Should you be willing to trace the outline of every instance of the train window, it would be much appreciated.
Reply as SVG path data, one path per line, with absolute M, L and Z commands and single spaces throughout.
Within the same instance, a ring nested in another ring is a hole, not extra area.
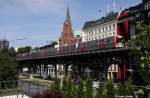
M 106 43 L 110 43 L 110 39 L 108 39 L 107 38 Z

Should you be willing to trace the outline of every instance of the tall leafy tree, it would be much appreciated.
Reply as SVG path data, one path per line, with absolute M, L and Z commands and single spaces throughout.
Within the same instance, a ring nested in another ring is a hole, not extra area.
M 136 22 L 137 20 L 136 27 L 136 35 L 131 37 L 131 39 L 127 44 L 128 47 L 132 50 L 132 54 L 135 59 L 136 63 L 135 62 L 136 66 L 136 70 L 138 75 L 138 80 L 137 80 L 138 85 L 140 85 L 144 86 L 144 88 L 150 87 L 150 12 L 148 12 L 146 17 L 147 17 L 146 21 L 142 20 L 141 21 L 141 17 L 140 13 L 136 15 Z M 140 91 L 144 92 L 143 88 L 138 90 Z
M 31 46 L 25 46 L 27 47 L 22 47 L 18 48 L 18 51 L 16 52 L 20 53 L 24 53 L 29 52 L 33 49 L 32 48 Z
M 85 98 L 92 98 L 93 96 L 93 83 L 91 78 L 90 75 L 88 75 L 85 81 L 85 89 L 86 87 L 85 92 Z
M 107 92 L 106 91 L 107 98 L 115 98 L 115 91 L 114 86 L 112 81 L 108 81 L 106 84 L 106 88 Z
M 127 44 L 128 47 L 132 50 L 132 54 L 133 54 L 136 60 L 138 67 L 137 65 L 137 70 L 140 74 L 140 76 L 138 76 L 142 78 L 142 80 L 141 80 L 143 85 L 145 85 L 150 84 L 150 77 L 149 79 L 150 75 L 150 50 L 149 52 L 150 46 L 150 26 L 148 22 L 146 25 L 144 21 L 139 21 L 136 24 L 136 33 L 139 33 L 137 34 L 136 35 L 131 37 L 131 39 Z M 139 20 L 140 16 L 141 15 L 136 15 L 137 19 L 138 20 Z M 150 18 L 150 12 L 148 15 L 148 18 Z
M 0 81 L 13 80 L 17 79 L 17 64 L 15 63 L 15 59 L 14 58 L 9 56 L 8 54 L 2 53 L 0 55 Z

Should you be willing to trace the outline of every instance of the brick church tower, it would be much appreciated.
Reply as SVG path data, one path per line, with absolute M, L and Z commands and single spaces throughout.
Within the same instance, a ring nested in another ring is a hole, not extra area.
M 74 37 L 73 34 L 72 30 L 72 26 L 69 12 L 69 8 L 67 8 L 66 18 L 63 25 L 63 31 L 60 38 L 59 37 L 59 42 L 60 46 L 64 46 L 69 45 L 71 44 Z

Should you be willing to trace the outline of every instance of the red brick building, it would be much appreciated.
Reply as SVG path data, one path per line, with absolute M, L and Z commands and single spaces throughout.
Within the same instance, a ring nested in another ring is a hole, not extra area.
M 72 31 L 72 26 L 70 17 L 69 8 L 67 8 L 66 18 L 63 25 L 63 31 L 60 38 L 59 39 L 59 45 L 62 46 L 68 46 L 78 42 L 81 42 L 81 38 L 79 37 L 74 37 L 73 30 Z

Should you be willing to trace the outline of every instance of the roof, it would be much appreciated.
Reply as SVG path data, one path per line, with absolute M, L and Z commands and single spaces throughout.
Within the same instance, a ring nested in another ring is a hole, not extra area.
M 79 34 L 81 36 L 82 31 L 74 31 L 73 33 L 74 37 L 77 37 Z
M 90 21 L 85 22 L 84 26 L 83 27 L 83 31 L 85 29 L 99 25 L 113 20 L 117 20 L 116 19 L 118 15 L 118 11 L 117 13 L 112 12 L 106 15 L 106 16 L 99 19 L 98 20 Z
M 56 44 L 57 46 L 57 42 L 53 41 L 48 45 L 44 45 L 46 46 L 39 47 L 40 50 L 50 48 L 54 47 Z

